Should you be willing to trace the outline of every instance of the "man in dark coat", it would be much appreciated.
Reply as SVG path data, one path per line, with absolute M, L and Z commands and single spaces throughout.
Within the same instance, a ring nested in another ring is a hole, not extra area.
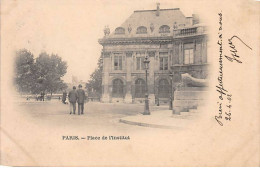
M 70 91 L 68 95 L 68 97 L 70 104 L 70 114 L 72 114 L 72 108 L 73 110 L 73 114 L 75 114 L 76 108 L 76 103 L 78 96 L 77 95 L 76 88 L 77 87 L 73 86 L 73 90 Z
M 77 97 L 78 107 L 78 113 L 80 116 L 80 112 L 82 115 L 84 111 L 84 106 L 85 96 L 85 92 L 82 88 L 82 87 L 81 83 L 78 87 L 79 89 L 78 88 L 77 93 L 78 99 Z
M 44 101 L 45 92 L 42 91 L 41 94 L 41 101 Z
M 62 99 L 62 103 L 66 104 L 66 102 L 67 94 L 66 89 L 63 93 Z

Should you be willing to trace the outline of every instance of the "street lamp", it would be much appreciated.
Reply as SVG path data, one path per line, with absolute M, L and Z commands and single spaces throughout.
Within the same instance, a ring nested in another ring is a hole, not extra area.
M 171 87 L 170 94 L 169 109 L 170 110 L 174 109 L 173 108 L 173 72 L 171 71 L 169 71 L 170 83 L 170 89 Z
M 148 91 L 148 84 L 147 77 L 149 66 L 150 60 L 149 62 L 148 57 L 147 54 L 144 60 L 144 65 L 146 76 L 145 92 L 145 106 L 144 110 L 143 115 L 150 115 L 149 106 Z

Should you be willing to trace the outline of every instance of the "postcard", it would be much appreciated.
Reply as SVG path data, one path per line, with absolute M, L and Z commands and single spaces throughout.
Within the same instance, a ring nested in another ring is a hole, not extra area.
M 258 167 L 260 163 L 259 80 L 259 29 L 259 1 L 247 0 L 234 1 L 230 0 L 219 1 L 163 0 L 122 0 L 1 0 L 1 85 L 0 164 L 6 166 L 107 167 Z

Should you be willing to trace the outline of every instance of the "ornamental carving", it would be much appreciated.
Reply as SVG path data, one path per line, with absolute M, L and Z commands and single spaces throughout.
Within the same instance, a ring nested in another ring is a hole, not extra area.
M 104 29 L 104 35 L 106 36 L 110 34 L 110 29 L 108 25 L 106 25 Z
M 155 51 L 149 51 L 148 53 L 149 57 L 155 57 Z
M 105 58 L 109 58 L 110 56 L 110 52 L 103 52 L 103 57 Z
M 133 52 L 129 51 L 127 52 L 126 53 L 126 57 L 132 57 Z
M 150 27 L 151 32 L 153 32 L 154 28 L 154 24 L 152 23 L 151 22 Z
M 173 28 L 174 30 L 178 29 L 178 26 L 176 22 L 174 22 Z
M 128 28 L 128 32 L 131 33 L 132 29 L 131 25 L 129 23 Z

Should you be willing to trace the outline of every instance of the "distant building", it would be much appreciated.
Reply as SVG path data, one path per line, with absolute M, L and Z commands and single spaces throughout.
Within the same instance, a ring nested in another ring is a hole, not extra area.
M 134 12 L 122 25 L 118 27 L 110 34 L 110 29 L 106 26 L 104 30 L 105 36 L 98 41 L 103 47 L 102 53 L 103 61 L 103 66 L 102 87 L 103 85 L 102 98 L 102 102 L 124 102 L 128 103 L 144 101 L 145 91 L 145 72 L 143 63 L 145 56 L 148 56 L 150 61 L 149 67 L 148 84 L 150 102 L 154 103 L 157 98 L 161 101 L 169 101 L 169 97 L 171 90 L 171 84 L 169 75 L 170 71 L 174 72 L 173 84 L 176 85 L 180 80 L 180 73 L 190 73 L 193 77 L 200 78 L 207 78 L 207 39 L 204 25 L 200 24 L 197 14 L 192 17 L 185 17 L 179 8 L 169 9 L 160 9 L 157 3 L 157 10 L 139 10 Z
M 76 76 L 72 76 L 72 77 L 71 81 L 72 79 L 71 83 L 66 83 L 68 87 L 67 90 L 72 90 L 73 86 L 77 86 L 75 87 L 78 88 L 78 85 L 81 84 L 83 89 L 86 91 L 85 86 L 86 88 L 86 83 L 88 82 L 83 82 L 81 79 L 80 82 Z

